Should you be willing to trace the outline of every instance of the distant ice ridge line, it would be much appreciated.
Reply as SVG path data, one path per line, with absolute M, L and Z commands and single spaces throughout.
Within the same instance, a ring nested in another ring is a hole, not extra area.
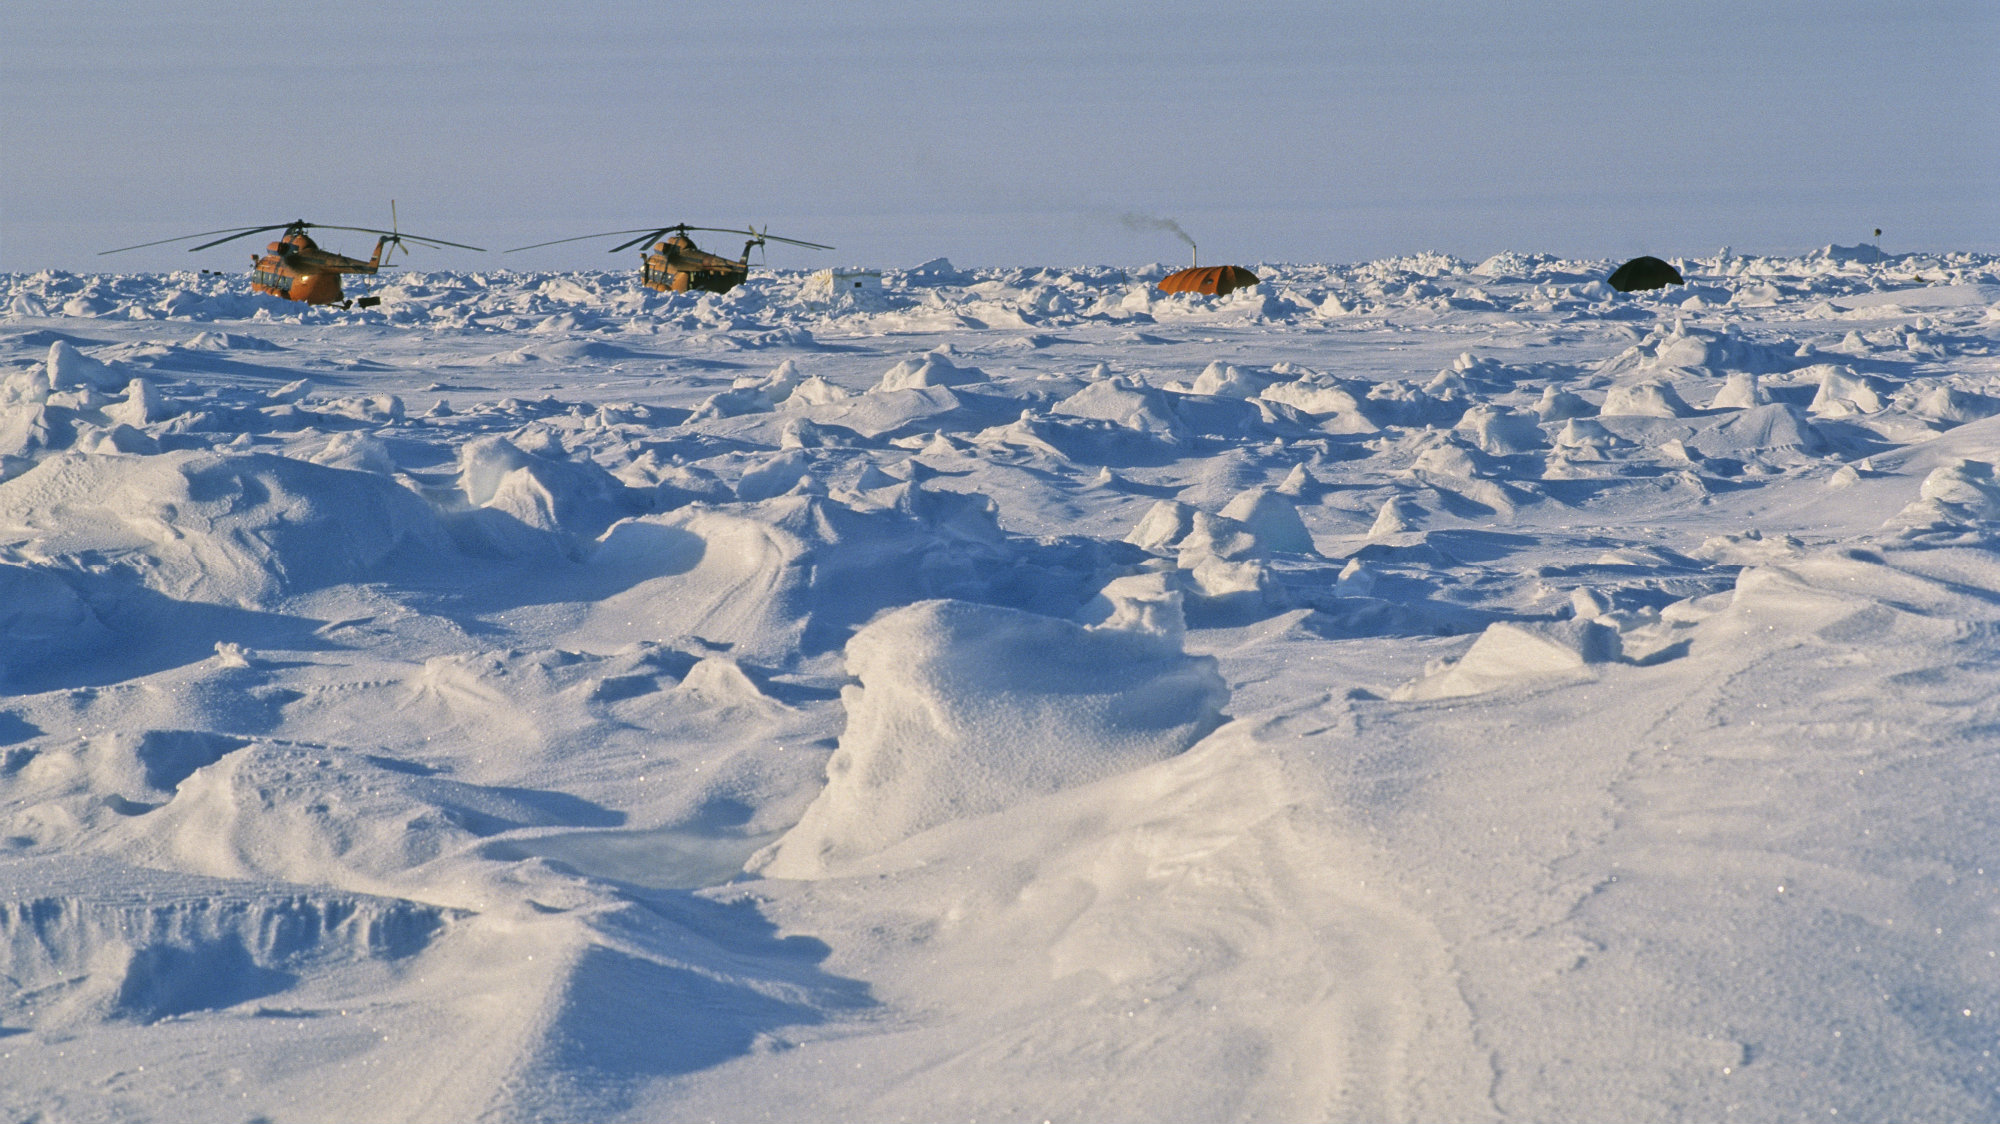
M 404 273 L 378 288 L 385 304 L 369 311 L 314 308 L 239 293 L 237 279 L 177 274 L 175 294 L 154 304 L 130 299 L 137 278 L 48 272 L 8 275 L 0 294 L 15 315 L 124 315 L 213 321 L 259 316 L 282 322 L 419 323 L 462 329 L 494 319 L 514 328 L 564 332 L 608 328 L 641 313 L 688 332 L 715 332 L 720 347 L 769 346 L 772 333 L 802 343 L 815 323 L 878 330 L 998 329 L 1071 324 L 1089 320 L 1172 316 L 1204 306 L 1148 291 L 1168 267 L 960 270 L 941 260 L 914 268 L 882 270 L 882 294 L 863 303 L 804 300 L 814 283 L 808 271 L 763 271 L 729 294 L 661 294 L 635 288 L 622 273 Z M 1768 280 L 1788 274 L 1826 283 L 1837 301 L 1846 281 L 1892 270 L 1956 284 L 1991 260 L 1972 253 L 1889 254 L 1872 247 L 1829 247 L 1801 257 L 1743 255 L 1726 250 L 1707 258 L 1677 258 L 1691 284 L 1651 294 L 1616 295 L 1601 282 L 1615 262 L 1561 259 L 1545 254 L 1501 253 L 1475 265 L 1444 254 L 1421 254 L 1344 266 L 1256 265 L 1266 283 L 1216 303 L 1251 318 L 1355 317 L 1401 302 L 1429 302 L 1440 308 L 1494 306 L 1481 286 L 1533 283 L 1542 308 L 1606 306 L 1615 301 L 1700 308 L 1769 305 L 1777 291 Z M 529 289 L 522 297 L 484 295 L 487 287 L 518 278 Z M 1442 279 L 1462 285 L 1457 294 L 1434 283 Z

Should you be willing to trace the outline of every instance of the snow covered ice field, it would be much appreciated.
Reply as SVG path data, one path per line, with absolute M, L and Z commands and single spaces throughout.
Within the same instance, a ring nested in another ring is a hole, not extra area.
M 1621 296 L 1600 283 L 1610 264 L 1524 255 L 1257 267 L 1264 284 L 1217 301 L 1150 292 L 1163 271 L 906 269 L 858 298 L 767 272 L 723 297 L 635 292 L 629 274 L 402 273 L 370 287 L 380 308 L 338 312 L 245 295 L 240 276 L 6 274 L 0 293 L 0 1117 L 29 1120 L 1995 1120 L 2000 1110 L 2000 258 L 1834 248 L 1804 257 L 1687 260 L 1688 286 Z

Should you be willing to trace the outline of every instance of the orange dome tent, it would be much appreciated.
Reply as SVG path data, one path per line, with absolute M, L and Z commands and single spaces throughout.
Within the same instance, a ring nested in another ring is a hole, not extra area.
M 1245 269 L 1231 265 L 1184 269 L 1167 275 L 1157 285 L 1162 292 L 1188 292 L 1212 295 L 1225 295 L 1237 289 L 1258 284 L 1259 278 Z

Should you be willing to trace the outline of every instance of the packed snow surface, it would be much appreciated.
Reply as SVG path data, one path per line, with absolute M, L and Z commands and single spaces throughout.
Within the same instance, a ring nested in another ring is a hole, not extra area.
M 850 293 L 765 271 L 726 296 L 647 293 L 626 274 L 401 273 L 367 284 L 375 309 L 302 308 L 209 274 L 0 276 L 0 1117 L 45 1120 L 1964 1120 L 2000 1116 L 2000 261 L 1835 247 L 1795 260 L 1730 255 L 1677 262 L 1689 284 L 1628 296 L 1602 283 L 1612 264 L 1511 253 L 1473 264 L 1434 254 L 1347 266 L 1256 265 L 1262 284 L 1221 299 L 1158 294 L 1162 269 L 959 270 L 941 259 Z

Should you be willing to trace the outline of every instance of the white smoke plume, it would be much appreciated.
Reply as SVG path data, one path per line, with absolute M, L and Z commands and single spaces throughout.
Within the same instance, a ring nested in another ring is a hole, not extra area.
M 1175 219 L 1135 213 L 1127 213 L 1121 216 L 1121 222 L 1128 229 L 1137 231 L 1152 230 L 1163 230 L 1171 233 L 1191 247 L 1196 247 L 1196 242 L 1181 227 Z

